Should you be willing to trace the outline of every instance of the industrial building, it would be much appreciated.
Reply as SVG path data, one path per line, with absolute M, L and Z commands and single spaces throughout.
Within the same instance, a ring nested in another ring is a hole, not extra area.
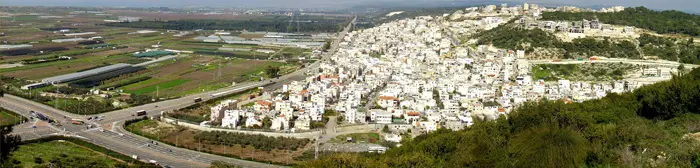
M 172 55 L 176 53 L 174 53 L 169 51 L 159 50 L 155 50 L 153 51 L 148 51 L 134 54 L 135 57 L 155 57 L 159 56 Z
M 81 38 L 70 38 L 68 39 L 55 39 L 51 41 L 54 42 L 59 43 L 66 42 L 75 42 L 87 40 L 89 39 Z
M 116 64 L 102 67 L 85 71 L 68 74 L 57 76 L 42 79 L 42 83 L 50 84 L 54 84 L 63 83 L 74 81 L 108 72 L 115 71 L 121 69 L 132 67 L 132 65 L 131 64 L 119 63 L 120 64 Z
M 29 48 L 33 47 L 32 45 L 22 44 L 19 45 L 0 45 L 0 50 L 19 49 L 17 48 Z

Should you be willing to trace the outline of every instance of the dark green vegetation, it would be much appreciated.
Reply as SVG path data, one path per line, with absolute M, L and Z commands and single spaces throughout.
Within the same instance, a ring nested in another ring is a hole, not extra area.
M 132 159 L 132 158 L 84 141 L 79 139 L 62 137 L 49 137 L 40 139 L 21 142 L 23 143 L 18 146 L 17 150 L 12 152 L 12 156 L 3 163 L 2 167 L 91 167 L 157 167 Z
M 685 39 L 679 38 L 668 38 L 655 36 L 647 34 L 642 34 L 638 39 L 640 44 L 639 45 L 644 55 L 651 56 L 657 56 L 661 59 L 683 62 L 684 63 L 700 64 L 700 46 L 694 45 L 692 38 Z
M 610 24 L 634 26 L 640 28 L 648 29 L 660 33 L 672 33 L 685 34 L 693 36 L 700 36 L 700 16 L 672 10 L 668 11 L 656 11 L 648 9 L 644 7 L 636 7 L 634 8 L 628 8 L 620 12 L 610 13 L 584 12 L 571 13 L 567 12 L 547 12 L 542 14 L 542 20 L 556 20 L 579 21 L 583 19 L 592 20 L 596 18 L 603 23 Z
M 346 25 L 350 18 L 341 17 L 337 18 L 327 18 L 311 16 L 295 16 L 292 22 L 292 17 L 280 16 L 271 16 L 245 20 L 181 20 L 159 21 L 146 21 L 130 22 L 108 23 L 104 24 L 107 26 L 139 28 L 160 29 L 189 30 L 201 29 L 212 30 L 237 30 L 258 31 L 289 32 L 336 32 L 345 25 Z
M 589 38 L 591 37 L 575 39 L 571 42 L 564 42 L 559 40 L 551 33 L 538 29 L 527 30 L 519 28 L 511 23 L 509 23 L 493 29 L 475 34 L 474 37 L 479 39 L 478 45 L 492 44 L 497 47 L 502 48 L 524 50 L 529 53 L 535 51 L 535 48 L 557 48 L 565 50 L 564 58 L 574 58 L 596 56 L 600 56 L 626 58 L 640 58 L 640 54 L 637 50 L 637 46 L 633 42 L 626 40 L 612 40 L 608 38 L 601 39 Z
M 419 136 L 397 148 L 390 149 L 383 155 L 341 154 L 322 158 L 304 165 L 308 167 L 697 167 L 700 159 L 700 144 L 698 139 L 686 137 L 688 133 L 700 132 L 700 69 L 696 69 L 683 76 L 676 76 L 672 80 L 643 87 L 635 92 L 620 94 L 610 94 L 602 99 L 566 104 L 561 101 L 544 101 L 527 103 L 511 112 L 507 118 L 502 117 L 494 121 L 478 121 L 470 127 L 457 132 L 441 129 L 428 135 Z
M 7 135 L 12 132 L 13 129 L 11 125 L 3 125 L 5 126 L 0 126 L 0 167 L 10 167 L 12 163 L 9 160 L 10 157 L 12 152 L 17 150 L 19 146 L 21 143 L 21 139 L 19 135 Z

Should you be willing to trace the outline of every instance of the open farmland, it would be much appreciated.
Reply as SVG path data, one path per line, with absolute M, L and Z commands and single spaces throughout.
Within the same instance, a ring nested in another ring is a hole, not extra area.
M 191 19 L 212 19 L 233 20 L 237 20 L 252 19 L 260 16 L 241 14 L 221 14 L 217 15 L 195 14 L 173 13 L 160 13 L 143 11 L 127 10 L 108 10 L 105 12 L 116 14 L 114 15 L 131 16 L 139 16 L 143 18 L 143 20 L 152 20 L 157 19 L 168 20 Z
M 27 65 L 13 68 L 0 69 L 4 76 L 8 76 L 22 78 L 31 80 L 35 80 L 47 77 L 70 73 L 89 68 L 99 66 L 103 66 L 106 64 L 112 64 L 126 62 L 136 59 L 127 54 L 113 55 L 122 52 L 126 53 L 134 49 L 124 48 L 126 49 L 110 50 L 76 56 L 76 58 L 71 60 L 59 61 L 47 63 Z
M 150 79 L 142 81 L 121 87 L 127 93 L 156 95 L 156 90 L 159 89 L 159 96 L 176 96 L 204 91 L 213 90 L 228 86 L 233 82 L 240 82 L 257 79 L 261 76 L 265 76 L 264 69 L 269 66 L 295 68 L 299 65 L 288 64 L 272 61 L 237 59 L 225 59 L 213 56 L 188 56 L 190 57 L 180 58 L 175 61 L 168 61 L 149 67 L 149 71 L 152 71 Z
M 269 78 L 266 68 L 279 69 L 279 74 L 290 73 L 302 66 L 301 62 L 289 59 L 312 51 L 305 46 L 303 50 L 294 46 L 251 44 L 244 43 L 228 44 L 222 40 L 218 42 L 204 42 L 194 38 L 214 35 L 229 39 L 263 38 L 264 34 L 247 34 L 234 30 L 224 33 L 213 30 L 196 31 L 192 29 L 179 31 L 156 28 L 138 27 L 119 27 L 105 26 L 106 20 L 117 20 L 124 16 L 140 18 L 146 23 L 155 20 L 193 20 L 198 23 L 203 20 L 219 19 L 241 23 L 251 19 L 270 23 L 286 24 L 287 16 L 276 16 L 238 15 L 230 13 L 215 15 L 172 13 L 164 13 L 126 9 L 105 9 L 105 16 L 87 12 L 72 13 L 71 9 L 57 9 L 30 15 L 31 11 L 0 18 L 0 40 L 9 45 L 0 50 L 0 75 L 4 86 L 12 87 L 6 92 L 77 114 L 95 114 L 152 102 L 158 98 L 171 98 L 229 87 L 234 83 L 239 83 Z M 163 57 L 159 55 L 152 57 L 135 57 L 136 52 L 148 52 L 154 50 L 165 50 L 177 56 L 171 59 L 139 67 L 134 71 L 123 69 L 86 76 L 60 83 L 56 86 L 47 86 L 38 82 L 45 78 L 65 75 L 116 64 L 123 63 L 135 65 Z M 326 25 L 332 25 L 344 19 L 331 17 Z M 100 91 L 92 92 L 85 91 L 94 88 Z M 313 17 L 308 19 L 326 19 Z M 312 35 L 303 35 L 305 39 Z M 24 90 L 31 86 L 31 91 Z

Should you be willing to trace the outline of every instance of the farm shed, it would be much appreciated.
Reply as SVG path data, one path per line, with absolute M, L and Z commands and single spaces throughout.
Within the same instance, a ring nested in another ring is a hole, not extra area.
M 51 77 L 42 79 L 42 82 L 47 84 L 56 83 L 63 83 L 78 80 L 97 75 L 114 71 L 125 68 L 132 67 L 132 65 L 130 64 L 120 63 L 118 64 L 110 65 L 85 71 L 68 74 Z
M 171 55 L 175 53 L 168 51 L 157 50 L 159 51 L 151 51 L 145 52 L 134 54 L 134 56 L 139 57 L 154 57 L 158 56 Z

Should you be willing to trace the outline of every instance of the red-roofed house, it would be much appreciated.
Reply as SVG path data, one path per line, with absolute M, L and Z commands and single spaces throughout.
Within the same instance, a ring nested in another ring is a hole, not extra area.
M 399 105 L 399 99 L 395 97 L 391 96 L 380 96 L 378 102 L 377 102 L 381 108 L 396 107 Z

